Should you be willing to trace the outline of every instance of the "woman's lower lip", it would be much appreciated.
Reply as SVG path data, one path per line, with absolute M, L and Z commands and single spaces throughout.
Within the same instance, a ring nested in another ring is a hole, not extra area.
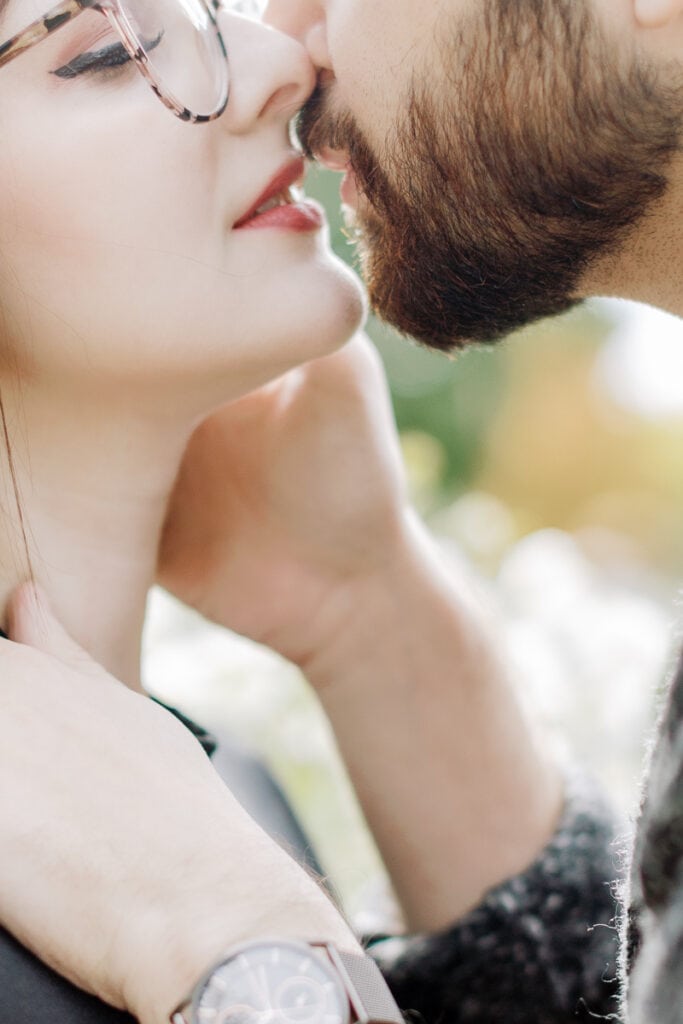
M 270 209 L 249 219 L 235 230 L 242 230 L 256 228 L 264 228 L 278 229 L 299 232 L 308 232 L 317 231 L 325 225 L 325 216 L 321 207 L 314 201 L 307 199 L 300 202 L 284 204 Z

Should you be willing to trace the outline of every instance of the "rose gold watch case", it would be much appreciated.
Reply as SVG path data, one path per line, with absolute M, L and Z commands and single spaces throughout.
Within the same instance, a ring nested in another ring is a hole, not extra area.
M 199 981 L 188 998 L 183 1001 L 170 1016 L 170 1024 L 203 1024 L 193 1010 L 211 977 L 219 968 L 250 948 L 271 945 L 292 948 L 309 955 L 314 950 L 333 969 L 347 996 L 349 1005 L 349 1024 L 404 1024 L 404 1019 L 376 963 L 367 955 L 347 952 L 328 942 L 286 940 L 274 938 L 266 938 L 241 944 L 228 951 Z

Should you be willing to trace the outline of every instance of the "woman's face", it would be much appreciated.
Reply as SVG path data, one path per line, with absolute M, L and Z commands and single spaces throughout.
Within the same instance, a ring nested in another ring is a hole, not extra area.
M 112 34 L 102 14 L 85 12 L 0 70 L 0 306 L 3 351 L 11 353 L 21 371 L 80 384 L 85 377 L 92 388 L 176 383 L 190 394 L 215 387 L 217 398 L 237 395 L 299 362 L 331 351 L 353 332 L 363 312 L 357 280 L 329 252 L 326 228 L 304 218 L 272 216 L 240 225 L 242 219 L 281 171 L 287 180 L 299 171 L 289 138 L 288 121 L 314 88 L 314 73 L 304 49 L 295 41 L 227 10 L 218 17 L 230 60 L 230 100 L 223 116 L 207 125 L 184 124 L 164 108 L 131 62 L 66 78 L 53 73 L 82 54 L 107 45 Z M 0 27 L 0 43 L 46 13 L 50 0 L 9 0 Z

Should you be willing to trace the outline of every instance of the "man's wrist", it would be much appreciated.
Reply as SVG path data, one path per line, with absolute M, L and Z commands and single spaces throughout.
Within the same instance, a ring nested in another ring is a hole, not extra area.
M 424 650 L 422 640 L 430 629 L 448 632 L 450 653 L 459 644 L 464 658 L 470 649 L 482 650 L 481 635 L 488 627 L 483 613 L 475 604 L 470 585 L 458 589 L 455 569 L 451 572 L 444 569 L 442 553 L 424 525 L 411 509 L 406 509 L 387 542 L 386 555 L 371 572 L 354 578 L 345 585 L 338 587 L 334 610 L 328 614 L 326 627 L 319 630 L 315 643 L 297 663 L 326 706 L 335 702 L 338 695 L 351 696 L 359 668 L 366 679 L 368 666 L 375 664 L 373 690 L 386 689 L 389 698 L 398 680 L 391 668 L 404 642 Z M 452 678 L 445 673 L 432 675 L 432 684 L 452 686 Z

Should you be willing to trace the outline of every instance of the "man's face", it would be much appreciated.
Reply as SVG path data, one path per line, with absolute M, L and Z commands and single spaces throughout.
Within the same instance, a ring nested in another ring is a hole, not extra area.
M 463 0 L 425 4 L 423 0 L 270 0 L 269 20 L 304 40 L 321 70 L 318 90 L 301 114 L 300 135 L 305 148 L 331 165 L 351 168 L 341 193 L 353 205 L 363 267 L 373 307 L 400 330 L 432 346 L 449 350 L 470 340 L 491 341 L 538 318 L 562 312 L 580 298 L 587 273 L 598 259 L 621 249 L 634 226 L 667 189 L 666 170 L 680 143 L 680 94 L 670 67 L 655 67 L 638 54 L 633 40 L 600 24 L 591 0 Z

